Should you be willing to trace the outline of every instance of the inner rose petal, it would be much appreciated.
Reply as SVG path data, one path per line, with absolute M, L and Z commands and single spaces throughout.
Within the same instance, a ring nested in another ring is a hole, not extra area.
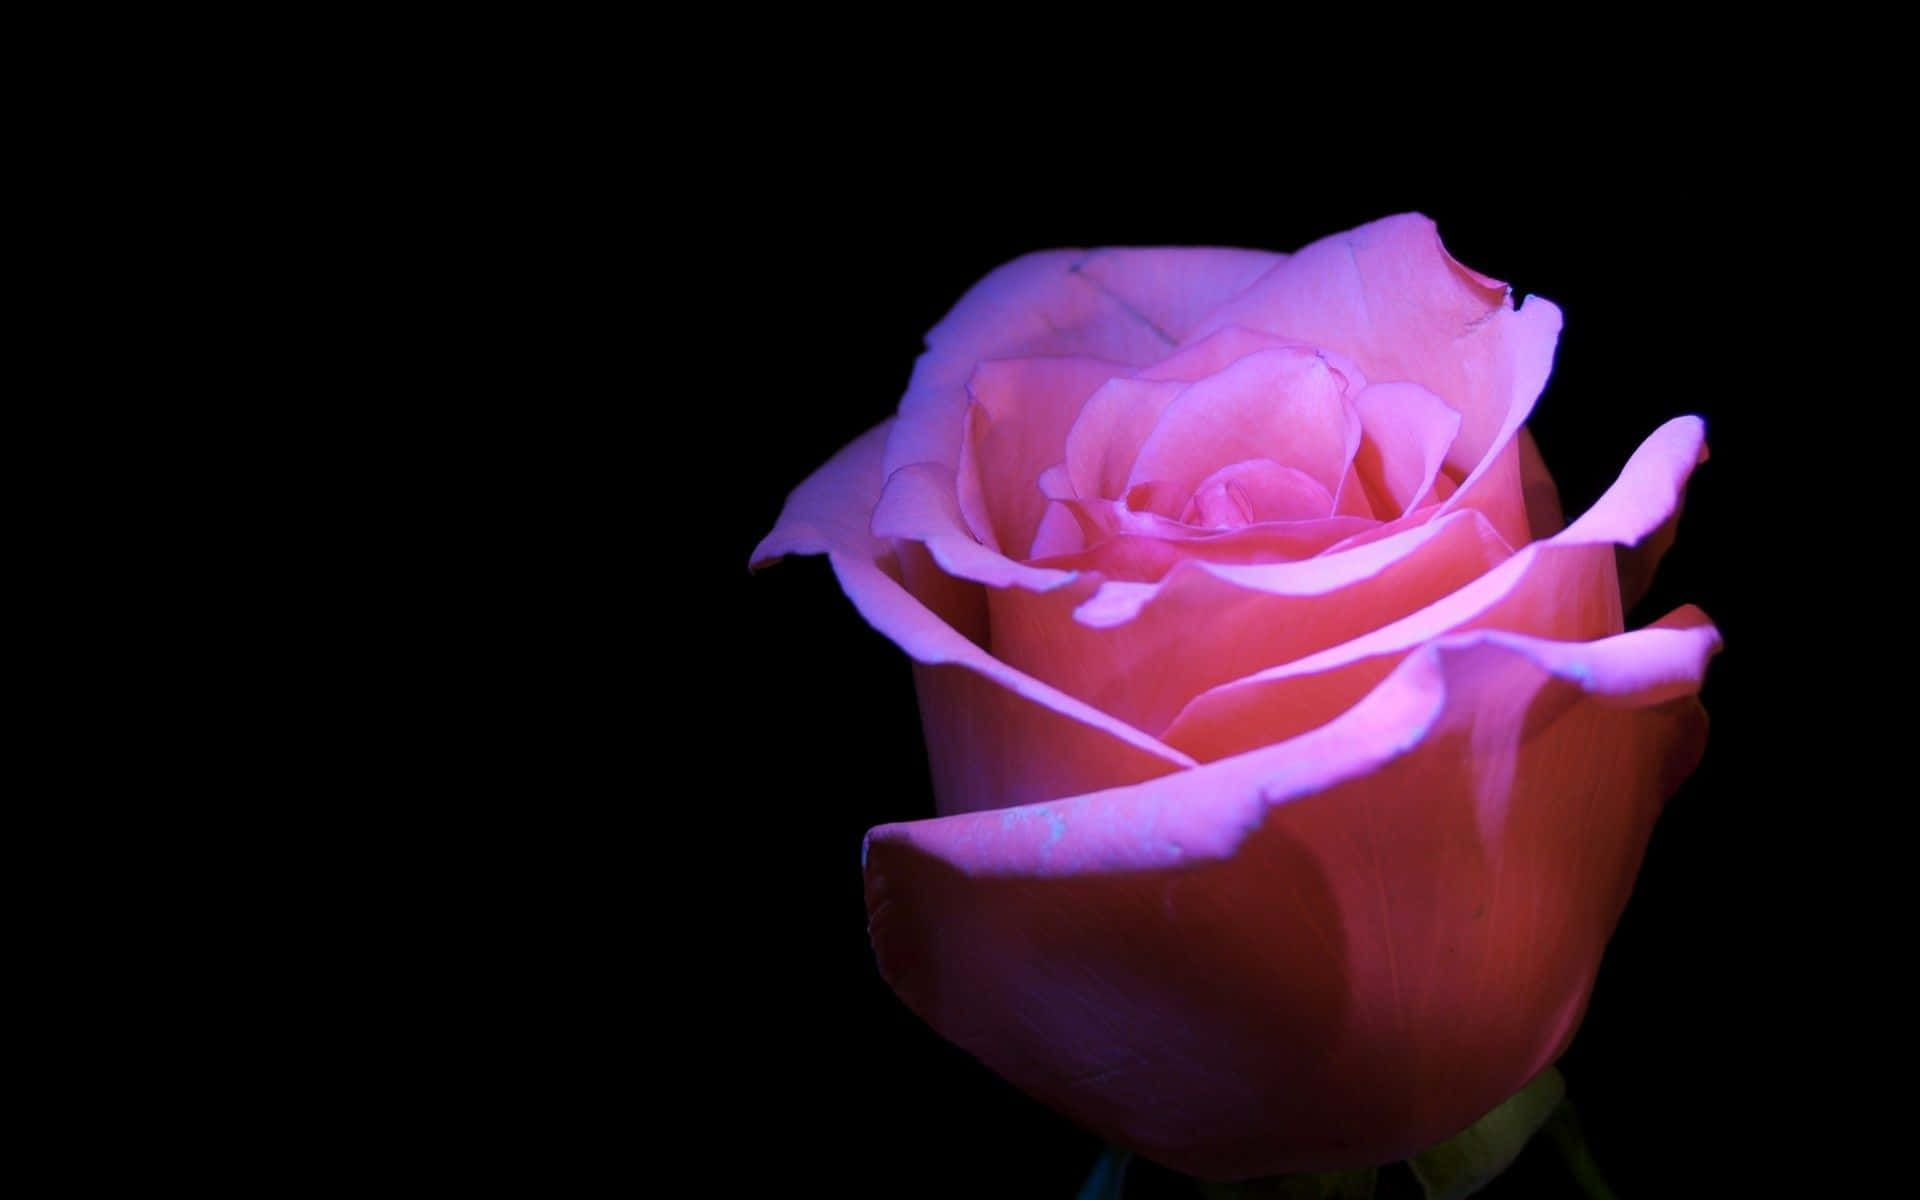
M 1098 359 L 1071 357 L 1040 357 L 981 362 L 967 383 L 971 400 L 957 479 L 961 509 L 975 535 L 992 549 L 1010 553 L 1030 545 L 1048 502 L 1036 481 L 1058 458 L 1059 450 L 1086 399 L 1124 368 Z
M 1217 471 L 1200 484 L 1182 512 L 1181 519 L 1186 524 L 1215 528 L 1237 528 L 1259 522 L 1308 520 L 1330 516 L 1334 499 L 1322 485 L 1303 472 L 1268 459 L 1255 459 L 1234 463 Z
M 1147 481 L 1163 481 L 1191 493 L 1220 466 L 1263 457 L 1300 470 L 1318 482 L 1332 497 L 1360 443 L 1361 421 L 1345 399 L 1346 379 L 1315 352 L 1289 348 L 1259 351 L 1188 387 L 1166 408 L 1129 471 L 1128 486 Z
M 1065 471 L 1075 493 L 1083 499 L 1118 499 L 1126 492 L 1128 473 L 1136 456 L 1169 405 L 1188 387 L 1184 380 L 1153 381 L 1119 377 L 1102 385 L 1087 401 L 1075 419 L 1065 441 Z
M 1376 514 L 1391 518 L 1405 515 L 1427 499 L 1461 424 L 1460 414 L 1423 387 L 1406 381 L 1370 385 L 1351 401 L 1362 422 L 1364 440 L 1356 455 L 1355 467 L 1374 500 Z

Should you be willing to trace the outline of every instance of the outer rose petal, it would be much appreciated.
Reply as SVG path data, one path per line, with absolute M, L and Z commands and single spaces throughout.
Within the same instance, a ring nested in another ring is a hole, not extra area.
M 1565 523 L 1558 491 L 1530 430 L 1522 428 L 1519 438 L 1519 461 L 1525 504 L 1531 536 L 1537 540 L 1551 537 L 1560 532 Z
M 1205 762 L 1282 741 L 1330 720 L 1383 679 L 1410 651 L 1441 636 L 1483 629 L 1494 629 L 1563 641 L 1589 641 L 1621 632 L 1624 611 L 1617 578 L 1615 546 L 1635 556 L 1649 576 L 1666 546 L 1654 544 L 1662 528 L 1671 542 L 1671 515 L 1678 512 L 1689 472 L 1705 456 L 1704 427 L 1698 418 L 1683 416 L 1660 427 L 1629 460 L 1615 484 L 1578 523 L 1547 542 L 1532 544 L 1492 571 L 1419 611 L 1317 654 L 1254 673 L 1199 694 L 1159 733 L 1165 741 Z
M 902 587 L 890 546 L 868 532 L 868 518 L 879 498 L 883 449 L 890 429 L 884 422 L 847 446 L 793 491 L 774 529 L 753 552 L 752 565 L 761 567 L 787 554 L 827 553 L 842 588 L 867 621 L 915 659 L 941 811 L 957 811 L 1038 796 L 1144 779 L 1192 764 L 1193 760 L 1122 722 L 1013 669 L 958 632 Z M 1050 757 L 1041 770 L 1034 769 L 1035 747 L 1046 747 Z M 943 707 L 958 697 L 959 714 Z
M 1143 367 L 1166 357 L 1185 331 L 1179 327 L 1188 314 L 1218 307 L 1264 265 L 1282 259 L 1257 252 L 1170 248 L 1146 251 L 1065 249 L 1029 254 L 999 267 L 973 286 L 926 337 L 927 350 L 916 363 L 882 462 L 886 473 L 923 460 L 957 467 L 966 397 L 964 386 L 976 363 L 991 359 L 1038 355 L 1084 355 Z
M 1453 1135 L 1551 1064 L 1572 1037 L 1663 799 L 1699 758 L 1706 720 L 1692 694 L 1719 639 L 1696 610 L 1683 610 L 1662 626 L 1576 647 L 1487 633 L 1426 646 L 1340 720 L 1290 742 L 1139 785 L 1016 809 L 877 827 L 864 853 L 871 934 L 882 973 L 916 1014 L 995 1071 L 1099 1135 L 1201 1178 L 1228 1179 L 1390 1162 Z
M 1077 272 L 1177 342 L 1198 323 L 1276 265 L 1285 256 L 1268 252 L 1235 248 L 1107 248 L 1093 251 L 1077 264 Z

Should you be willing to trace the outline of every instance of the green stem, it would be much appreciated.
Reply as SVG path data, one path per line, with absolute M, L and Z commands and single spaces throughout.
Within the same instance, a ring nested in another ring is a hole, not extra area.
M 1588 1148 L 1575 1110 L 1570 1100 L 1562 1102 L 1544 1130 L 1558 1151 L 1563 1161 L 1589 1200 L 1618 1200 L 1607 1184 Z
M 1111 1145 L 1106 1147 L 1078 1194 L 1077 1200 L 1118 1200 L 1124 1192 L 1126 1170 L 1132 1156 L 1130 1152 Z

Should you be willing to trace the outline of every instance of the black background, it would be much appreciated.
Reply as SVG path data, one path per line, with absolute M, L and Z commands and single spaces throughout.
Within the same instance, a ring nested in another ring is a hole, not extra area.
M 723 729 L 728 810 L 707 904 L 695 925 L 702 959 L 691 1000 L 711 1030 L 712 1064 L 687 1098 L 695 1121 L 728 1134 L 702 1166 L 714 1179 L 808 1181 L 831 1195 L 1072 1195 L 1100 1148 L 1093 1139 L 1004 1083 L 919 1023 L 877 977 L 866 937 L 858 857 L 862 834 L 874 824 L 932 814 L 931 792 L 906 658 L 855 615 L 821 559 L 795 559 L 750 577 L 745 563 L 790 489 L 837 449 L 893 411 L 926 330 L 985 271 L 1029 249 L 1110 244 L 1217 244 L 1284 250 L 1397 211 L 1426 211 L 1460 262 L 1556 302 L 1566 317 L 1552 376 L 1531 423 L 1571 519 L 1602 493 L 1643 437 L 1673 415 L 1703 415 L 1713 458 L 1693 475 L 1678 540 L 1630 628 L 1691 602 L 1714 618 L 1726 640 L 1702 694 L 1713 723 L 1704 763 L 1667 806 L 1573 1047 L 1561 1062 L 1596 1156 L 1624 1198 L 1766 1191 L 1781 1177 L 1781 1149 L 1824 1102 L 1795 1086 L 1814 1036 L 1794 1017 L 1817 983 L 1806 851 L 1769 796 L 1794 784 L 1776 750 L 1792 733 L 1770 687 L 1797 668 L 1777 563 L 1795 511 L 1782 501 L 1777 413 L 1803 403 L 1781 362 L 1795 341 L 1777 296 L 1796 216 L 1756 178 L 1713 161 L 1580 163 L 1439 182 L 1423 171 L 1364 185 L 1297 155 L 1269 174 L 959 156 L 960 166 L 910 169 L 849 147 L 829 152 L 804 143 L 742 163 L 729 192 L 752 210 L 704 255 L 724 361 L 693 385 L 729 452 L 707 495 L 680 498 L 707 521 L 718 602 L 705 616 L 727 632 L 706 710 Z M 1553 1159 L 1535 1148 L 1487 1197 L 1574 1195 Z

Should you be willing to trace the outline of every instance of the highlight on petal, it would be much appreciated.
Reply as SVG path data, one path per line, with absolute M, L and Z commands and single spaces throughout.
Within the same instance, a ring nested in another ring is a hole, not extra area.
M 869 517 L 879 492 L 878 463 L 894 422 L 889 418 L 856 438 L 793 490 L 774 526 L 751 553 L 749 566 L 758 571 L 789 554 L 821 554 L 831 550 L 877 558 L 886 552 L 885 542 L 869 532 Z
M 1420 609 L 1327 650 L 1227 682 L 1196 695 L 1159 734 L 1163 740 L 1205 762 L 1284 740 L 1335 718 L 1418 647 L 1443 636 L 1481 630 L 1498 630 L 1569 642 L 1586 642 L 1621 632 L 1624 608 L 1616 581 L 1615 546 L 1649 548 L 1648 537 L 1679 510 L 1688 473 L 1702 450 L 1698 420 L 1683 417 L 1657 430 L 1628 462 L 1619 480 L 1580 521 L 1549 541 L 1534 543 L 1480 578 Z
M 987 598 L 995 654 L 1008 663 L 1150 734 L 1165 728 L 1193 697 L 1212 687 L 1353 639 L 1445 596 L 1485 573 L 1510 553 L 1477 513 L 1466 513 L 1417 531 L 1401 545 L 1270 567 L 1223 566 L 1186 560 L 1153 585 L 1126 585 L 1090 578 L 1044 593 L 1020 589 L 992 589 Z M 1135 607 L 1125 595 L 1130 586 L 1150 591 Z
M 917 360 L 886 447 L 882 468 L 888 473 L 918 462 L 938 462 L 957 469 L 968 397 L 964 388 L 977 363 L 992 359 L 1040 356 L 1086 356 L 1140 367 L 1162 359 L 1170 349 L 1164 333 L 1073 268 L 1088 251 L 1063 249 L 1029 254 L 1000 266 L 969 289 L 926 337 L 927 350 Z
M 775 528 L 754 552 L 752 564 L 762 567 L 787 554 L 827 554 L 840 585 L 866 621 L 924 667 L 918 679 L 935 771 L 935 792 L 944 812 L 1038 798 L 1039 787 L 1069 791 L 1142 779 L 1191 765 L 1193 760 L 1119 720 L 1022 673 L 987 652 L 902 586 L 899 563 L 890 544 L 868 528 L 880 504 L 888 426 L 884 423 L 848 445 L 792 492 Z M 934 507 L 905 483 L 893 493 L 888 519 L 927 519 Z M 924 463 L 916 470 L 895 473 L 895 478 L 927 484 L 938 466 Z M 926 549 L 937 556 L 957 539 L 929 536 Z M 1037 772 L 1031 757 L 1044 745 L 1056 756 Z M 950 525 L 958 518 L 950 511 L 936 515 Z
M 971 536 L 958 505 L 952 472 L 936 463 L 920 463 L 895 471 L 887 480 L 872 511 L 869 528 L 874 538 L 907 540 L 924 543 L 937 564 L 954 576 L 996 587 L 1023 587 L 1045 592 L 1072 582 L 1072 573 L 1031 567 L 985 546 Z
M 1322 595 L 1382 572 L 1399 559 L 1419 553 L 1458 554 L 1463 552 L 1480 561 L 1483 570 L 1506 558 L 1512 551 L 1480 513 L 1469 511 L 1444 520 L 1434 518 L 1396 531 L 1391 535 L 1337 554 L 1325 554 L 1301 561 L 1266 564 L 1209 561 L 1197 555 L 1184 561 L 1181 574 L 1204 574 L 1234 587 L 1280 595 Z M 1172 575 L 1153 585 L 1111 581 L 1100 588 L 1075 614 L 1077 621 L 1096 627 L 1107 627 L 1131 621 L 1160 599 L 1163 590 L 1176 577 Z M 1428 552 L 1428 543 L 1445 539 L 1439 547 Z
M 1634 546 L 1672 518 L 1684 485 L 1694 468 L 1706 460 L 1705 425 L 1699 417 L 1688 415 L 1669 420 L 1647 438 L 1628 460 L 1619 477 L 1585 514 L 1559 534 L 1556 541 L 1607 541 Z
M 876 827 L 864 852 L 870 930 L 882 973 L 915 1013 L 993 1070 L 1102 1137 L 1202 1179 L 1235 1179 L 1395 1160 L 1453 1134 L 1550 1065 L 1571 1038 L 1662 802 L 1699 757 L 1706 723 L 1693 694 L 1719 638 L 1694 609 L 1660 626 L 1574 647 L 1485 632 L 1425 646 L 1337 721 L 1286 743 L 1131 786 L 1014 809 Z

